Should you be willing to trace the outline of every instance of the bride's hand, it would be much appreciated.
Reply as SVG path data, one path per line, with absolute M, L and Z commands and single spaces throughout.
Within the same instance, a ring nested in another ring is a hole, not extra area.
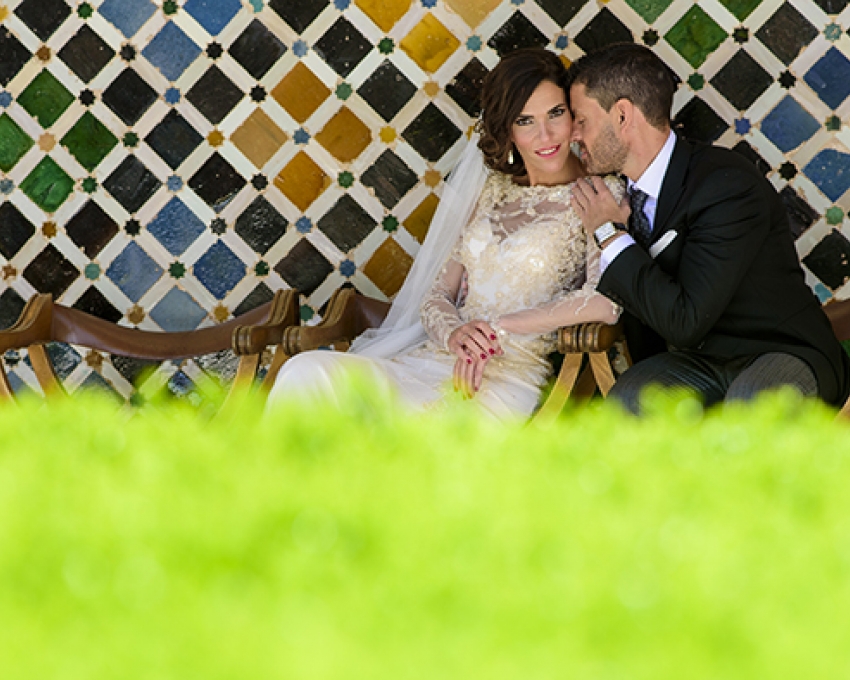
M 463 393 L 465 397 L 470 398 L 479 390 L 483 379 L 484 366 L 491 357 L 504 354 L 495 331 L 486 321 L 476 320 L 462 325 L 453 331 L 448 340 L 448 347 L 457 357 L 453 375 L 454 389 Z
M 627 223 L 631 210 L 626 196 L 619 205 L 603 179 L 597 176 L 589 176 L 575 182 L 571 199 L 571 204 L 580 218 L 584 227 L 588 234 L 592 234 L 596 229 L 606 222 Z

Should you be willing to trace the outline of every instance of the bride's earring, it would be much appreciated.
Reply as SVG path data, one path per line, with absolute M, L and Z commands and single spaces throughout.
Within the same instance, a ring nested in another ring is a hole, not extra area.
M 513 151 L 514 150 L 510 149 L 507 157 L 507 161 L 509 165 L 513 165 L 514 163 L 514 158 Z

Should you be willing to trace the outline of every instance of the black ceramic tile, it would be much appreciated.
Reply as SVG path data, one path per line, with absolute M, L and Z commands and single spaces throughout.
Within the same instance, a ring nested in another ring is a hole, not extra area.
M 119 227 L 105 211 L 94 201 L 90 199 L 81 210 L 66 223 L 65 230 L 71 240 L 92 260 L 99 253 L 119 231 Z
M 268 6 L 273 10 L 299 34 L 303 32 L 330 3 L 330 0 L 269 0 Z
M 35 228 L 19 210 L 11 202 L 0 203 L 0 254 L 8 260 L 12 259 L 35 233 Z
M 56 374 L 59 379 L 64 381 L 82 361 L 82 356 L 75 350 L 71 346 L 64 343 L 51 342 L 46 344 L 45 348 Z
M 314 51 L 342 77 L 348 76 L 372 48 L 372 44 L 349 22 L 344 17 L 340 17 L 314 46 Z
M 219 124 L 239 102 L 245 94 L 214 64 L 195 84 L 185 96 L 212 124 Z
M 157 99 L 157 94 L 153 88 L 145 82 L 137 72 L 131 68 L 127 68 L 104 90 L 101 97 L 104 103 L 128 126 L 133 126 Z
M 318 221 L 317 225 L 341 251 L 348 252 L 360 244 L 363 240 L 375 228 L 376 223 L 368 213 L 348 194 L 344 194 L 334 206 Z
M 842 12 L 848 3 L 847 0 L 814 0 L 815 3 L 826 13 L 830 15 L 836 15 Z
M 88 24 L 83 24 L 79 30 L 62 48 L 58 53 L 58 57 L 85 83 L 89 83 L 109 62 L 115 56 L 115 51 L 99 36 L 92 30 Z
M 242 301 L 233 311 L 233 316 L 238 316 L 254 309 L 271 300 L 274 295 L 272 291 L 266 284 L 261 282 Z
M 285 258 L 278 263 L 274 269 L 289 285 L 303 295 L 310 296 L 334 269 L 328 261 L 305 237 L 293 247 Z
M 825 285 L 832 289 L 838 288 L 844 284 L 850 276 L 850 241 L 837 230 L 833 229 L 830 234 L 820 241 L 802 261 Z
M 756 37 L 781 60 L 784 64 L 788 65 L 797 57 L 801 50 L 813 40 L 818 34 L 818 30 L 789 3 L 782 3 L 779 8 L 761 27 L 756 33 Z
M 558 25 L 562 27 L 572 20 L 581 8 L 586 4 L 586 0 L 535 0 L 536 4 L 540 6 Z
M 221 212 L 226 206 L 246 184 L 246 180 L 218 153 L 214 153 L 189 181 L 189 186 L 211 207 L 217 212 Z
M 16 322 L 25 305 L 25 301 L 13 288 L 6 288 L 0 295 L 0 330 L 9 328 Z
M 402 136 L 416 151 L 428 161 L 435 162 L 455 143 L 462 133 L 433 103 L 429 103 L 416 119 L 403 131 Z
M 158 362 L 115 355 L 111 355 L 111 362 L 114 368 L 130 383 L 137 386 L 143 382 L 147 378 L 148 374 L 154 371 L 158 366 Z
M 67 260 L 51 243 L 46 246 L 30 263 L 23 271 L 23 276 L 39 293 L 49 293 L 53 295 L 54 299 L 58 299 L 80 275 L 77 267 Z
M 780 192 L 780 196 L 784 204 L 788 214 L 789 226 L 795 240 L 810 227 L 814 222 L 820 218 L 820 214 L 801 197 L 790 185 L 786 185 Z
M 586 53 L 613 43 L 622 42 L 633 42 L 634 37 L 631 31 L 612 13 L 604 6 L 599 12 L 574 38 L 574 42 Z
M 446 94 L 450 97 L 471 117 L 477 117 L 480 113 L 480 94 L 483 80 L 489 70 L 474 56 L 455 76 L 445 87 Z
M 744 50 L 739 50 L 710 81 L 714 88 L 718 91 L 739 111 L 746 111 L 758 98 L 773 82 L 772 76 L 768 73 Z
M 681 129 L 686 138 L 704 142 L 713 142 L 721 136 L 729 126 L 711 107 L 698 97 L 694 97 L 679 111 L 674 120 L 674 127 Z
M 763 175 L 767 175 L 772 169 L 769 163 L 748 143 L 744 140 L 741 140 L 732 148 L 752 162 Z
M 236 233 L 257 253 L 264 254 L 283 236 L 288 226 L 288 221 L 262 196 L 258 196 L 237 219 L 234 226 Z
M 418 183 L 418 176 L 392 151 L 387 149 L 361 177 L 362 184 L 373 189 L 376 196 L 386 208 L 392 209 L 405 194 Z
M 71 13 L 71 9 L 64 0 L 25 0 L 15 9 L 15 13 L 40 40 L 46 42 Z
M 521 12 L 517 11 L 492 36 L 486 43 L 501 56 L 518 48 L 544 46 L 549 43 L 548 37 L 544 34 L 529 20 Z
M 104 188 L 132 215 L 151 198 L 161 186 L 161 182 L 134 156 L 130 155 L 121 163 L 103 183 Z
M 154 127 L 145 139 L 146 143 L 168 164 L 171 169 L 176 170 L 182 163 L 198 146 L 204 139 L 176 110 L 172 108 L 158 125 Z
M 10 81 L 21 69 L 29 60 L 32 56 L 28 49 L 4 26 L 0 26 L 0 84 L 6 86 Z
M 358 90 L 358 94 L 388 123 L 397 114 L 416 92 L 416 87 L 390 61 L 385 60 L 365 81 Z
M 233 43 L 228 50 L 232 57 L 250 74 L 258 80 L 264 76 L 279 58 L 283 56 L 287 50 L 286 46 L 267 28 L 259 20 L 254 20 Z
M 95 286 L 91 286 L 72 306 L 76 309 L 110 322 L 115 323 L 121 319 L 123 314 L 110 303 L 106 298 Z

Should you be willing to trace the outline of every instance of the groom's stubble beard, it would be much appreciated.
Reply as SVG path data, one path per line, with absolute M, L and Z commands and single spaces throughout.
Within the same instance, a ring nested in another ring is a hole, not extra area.
M 582 143 L 586 154 L 585 165 L 587 172 L 594 175 L 604 175 L 622 172 L 628 155 L 628 147 L 618 139 L 610 122 L 606 122 L 596 140 L 590 148 Z

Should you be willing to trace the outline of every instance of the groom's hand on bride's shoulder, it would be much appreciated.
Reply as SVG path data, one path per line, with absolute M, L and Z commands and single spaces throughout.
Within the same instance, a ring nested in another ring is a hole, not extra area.
M 606 222 L 627 223 L 631 210 L 626 196 L 619 204 L 602 178 L 598 176 L 589 176 L 577 180 L 573 186 L 571 204 L 580 218 L 587 233 L 592 235 L 595 230 Z

